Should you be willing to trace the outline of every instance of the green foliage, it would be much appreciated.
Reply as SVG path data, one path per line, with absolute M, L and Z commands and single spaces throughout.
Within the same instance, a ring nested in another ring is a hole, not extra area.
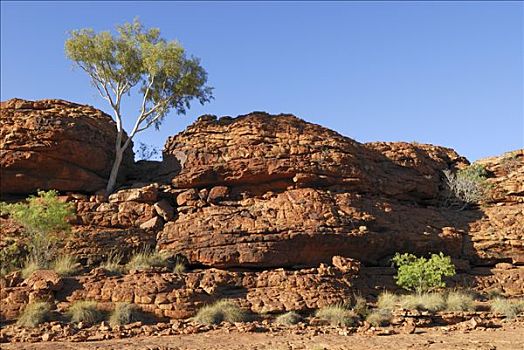
M 446 306 L 444 298 L 441 294 L 437 293 L 418 293 L 416 294 L 404 295 L 400 297 L 400 304 L 402 308 L 412 310 L 425 310 L 434 312 L 444 310 Z
M 376 327 L 380 326 L 384 326 L 388 325 L 391 321 L 393 317 L 393 315 L 391 309 L 376 309 L 367 315 L 366 319 L 371 325 Z
M 10 239 L 6 239 L 3 246 L 0 250 L 0 275 L 5 275 L 15 270 L 20 269 L 23 265 L 26 258 L 27 252 L 25 245 L 19 241 L 17 241 Z
M 524 302 L 521 300 L 512 300 L 501 298 L 496 298 L 491 301 L 490 306 L 491 311 L 495 313 L 499 313 L 505 315 L 506 317 L 511 319 L 516 317 L 519 313 L 524 312 Z
M 486 180 L 488 176 L 486 169 L 481 165 L 475 164 L 469 166 L 454 173 L 448 170 L 444 171 L 449 192 L 448 196 L 445 201 L 446 206 L 457 207 L 461 210 L 472 204 L 477 204 L 487 196 L 487 192 L 490 186 Z
M 129 270 L 145 270 L 150 269 L 153 267 L 166 267 L 168 264 L 168 258 L 165 254 L 155 251 L 146 249 L 135 254 L 131 259 L 125 267 Z
M 103 320 L 104 316 L 103 312 L 99 310 L 96 302 L 92 301 L 77 301 L 71 305 L 67 311 L 67 315 L 69 316 L 71 322 L 76 322 L 74 323 L 82 322 L 88 324 L 93 324 Z
M 41 323 L 42 323 L 50 319 L 51 305 L 46 302 L 33 302 L 28 304 L 27 304 L 19 317 L 17 321 L 17 325 L 25 327 L 34 327 Z
M 143 319 L 143 315 L 140 309 L 135 304 L 123 303 L 118 303 L 112 313 L 109 319 L 109 324 L 113 327 L 119 325 L 123 325 L 128 324 L 134 322 L 140 321 Z
M 117 26 L 118 35 L 114 36 L 108 31 L 96 33 L 91 29 L 84 29 L 72 31 L 65 44 L 66 55 L 90 76 L 95 86 L 101 90 L 114 87 L 121 90 L 122 94 L 127 94 L 133 87 L 138 85 L 143 94 L 147 109 L 148 105 L 158 106 L 153 113 L 161 117 L 154 122 L 157 128 L 166 114 L 173 107 L 177 113 L 185 114 L 191 100 L 195 98 L 204 103 L 210 101 L 212 89 L 206 86 L 207 74 L 196 57 L 188 58 L 183 47 L 176 41 L 167 41 L 160 37 L 160 30 L 156 28 L 146 30 L 136 18 L 132 23 L 127 23 Z
M 247 313 L 230 301 L 226 300 L 221 300 L 211 305 L 207 305 L 201 308 L 198 312 L 194 318 L 195 321 L 202 324 L 218 324 L 223 321 L 232 322 L 242 322 L 246 321 L 248 317 Z
M 79 271 L 79 264 L 74 257 L 67 255 L 65 256 L 61 256 L 54 260 L 52 264 L 51 263 L 51 268 L 59 275 L 63 277 L 74 275 L 75 273 Z
M 49 191 L 38 191 L 38 196 L 30 196 L 25 203 L 19 203 L 11 204 L 1 203 L 0 210 L 2 214 L 9 214 L 13 219 L 24 227 L 28 240 L 29 259 L 40 266 L 47 267 L 51 261 L 56 252 L 57 243 L 63 239 L 70 230 L 70 225 L 67 220 L 73 215 L 73 211 L 71 203 L 60 202 L 57 191 L 51 190 Z
M 342 305 L 330 305 L 332 306 L 327 306 L 320 309 L 315 313 L 315 316 L 323 320 L 328 322 L 331 326 L 350 326 L 354 325 L 358 318 L 358 315 L 352 310 L 348 309 Z
M 398 267 L 397 274 L 395 277 L 397 285 L 405 289 L 420 293 L 429 291 L 438 288 L 445 287 L 445 283 L 442 279 L 443 276 L 454 276 L 456 272 L 450 257 L 446 255 L 445 257 L 442 252 L 438 254 L 432 254 L 429 259 L 424 257 L 418 258 L 414 255 L 409 253 L 401 254 L 397 253 L 391 261 Z
M 302 316 L 294 311 L 289 311 L 289 312 L 279 315 L 275 320 L 276 323 L 282 325 L 293 325 L 298 323 L 302 320 Z
M 471 294 L 459 291 L 452 291 L 447 294 L 446 300 L 446 311 L 475 311 L 475 302 L 473 297 Z
M 212 100 L 212 87 L 206 86 L 207 74 L 197 58 L 187 56 L 183 47 L 177 41 L 167 41 L 160 37 L 159 29 L 145 29 L 136 18 L 133 22 L 117 26 L 116 36 L 107 31 L 97 33 L 91 29 L 73 30 L 65 43 L 66 56 L 89 75 L 93 84 L 100 94 L 110 105 L 115 115 L 117 130 L 115 159 L 106 190 L 111 193 L 114 188 L 123 153 L 135 135 L 153 125 L 157 130 L 171 109 L 178 114 L 185 114 L 190 107 L 190 102 L 195 99 L 203 104 Z M 136 86 L 139 90 L 141 102 L 133 129 L 128 134 L 127 141 L 123 135 L 123 123 L 121 113 L 121 101 L 123 96 L 130 94 Z

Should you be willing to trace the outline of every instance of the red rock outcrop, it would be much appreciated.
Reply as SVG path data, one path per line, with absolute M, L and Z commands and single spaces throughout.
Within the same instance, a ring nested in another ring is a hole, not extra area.
M 400 199 L 413 200 L 433 199 L 437 195 L 442 170 L 466 165 L 467 161 L 450 149 L 428 145 L 393 144 L 383 143 L 364 145 L 321 126 L 309 123 L 291 115 L 274 116 L 258 112 L 235 118 L 224 117 L 217 120 L 215 116 L 203 116 L 181 133 L 168 139 L 164 152 L 164 156 L 176 156 L 183 169 L 173 180 L 173 184 L 179 188 L 203 187 L 221 185 L 237 187 L 248 186 L 245 190 L 257 192 L 286 190 L 288 186 L 322 188 L 335 186 L 346 191 L 393 196 Z
M 0 189 L 1 194 L 28 194 L 40 189 L 55 189 L 61 191 L 93 192 L 105 187 L 111 168 L 114 157 L 114 144 L 116 137 L 116 127 L 110 116 L 92 107 L 61 100 L 50 100 L 30 101 L 18 99 L 12 99 L 1 103 L 0 146 L 0 171 L 2 179 Z M 133 163 L 133 154 L 131 146 L 124 156 L 121 171 L 122 176 Z
M 374 295 L 385 287 L 394 289 L 393 269 L 387 267 L 394 252 L 412 252 L 420 255 L 440 251 L 452 256 L 460 274 L 450 281 L 451 285 L 467 282 L 480 291 L 499 289 L 511 296 L 524 295 L 524 195 L 524 150 L 479 161 L 489 172 L 490 196 L 479 205 L 459 211 L 441 205 L 446 186 L 442 170 L 463 168 L 469 163 L 450 149 L 431 145 L 383 142 L 362 144 L 317 125 L 307 123 L 291 115 L 270 116 L 261 112 L 233 119 L 206 116 L 167 142 L 164 154 L 172 165 L 156 175 L 153 170 L 162 166 L 145 167 L 149 179 L 172 176 L 171 184 L 128 183 L 108 198 L 98 195 L 66 193 L 62 199 L 73 203 L 76 211 L 71 238 L 60 252 L 74 255 L 88 268 L 95 266 L 113 252 L 121 253 L 125 263 L 133 252 L 152 246 L 173 256 L 180 254 L 189 260 L 189 272 L 176 274 L 164 269 L 131 272 L 122 276 L 111 276 L 101 269 L 62 279 L 63 285 L 57 290 L 46 283 L 42 290 L 36 290 L 17 275 L 0 278 L 0 317 L 11 320 L 30 299 L 49 298 L 62 308 L 77 300 L 96 300 L 110 308 L 115 303 L 127 300 L 160 317 L 181 318 L 192 316 L 201 305 L 223 298 L 232 298 L 240 305 L 255 312 L 276 312 L 312 309 L 335 303 L 347 302 L 356 291 Z M 4 232 L 10 237 L 18 237 L 21 228 L 6 217 L 0 217 Z M 15 155 L 24 145 L 14 144 L 8 151 Z M 82 111 L 88 107 L 75 105 L 67 108 Z M 142 182 L 138 171 L 132 179 Z
M 497 157 L 493 157 L 480 160 L 476 163 L 483 165 L 492 176 L 487 180 L 490 186 L 488 199 L 480 206 L 481 217 L 468 223 L 467 231 L 469 232 L 466 248 L 474 252 L 483 263 L 494 263 L 498 261 L 504 261 L 524 265 L 524 148 Z
M 450 149 L 429 145 L 383 142 L 362 144 L 317 125 L 307 123 L 291 115 L 271 116 L 260 112 L 237 118 L 202 117 L 185 131 L 168 140 L 164 153 L 177 157 L 182 167 L 180 174 L 172 179 L 175 186 L 189 189 L 176 195 L 178 217 L 167 223 L 159 234 L 157 244 L 160 249 L 183 254 L 193 263 L 223 268 L 239 266 L 266 267 L 313 266 L 330 261 L 332 256 L 338 255 L 359 259 L 368 264 L 375 264 L 399 251 L 409 251 L 419 254 L 441 251 L 454 257 L 473 261 L 490 258 L 493 254 L 477 250 L 472 233 L 482 235 L 474 226 L 489 219 L 492 209 L 459 212 L 439 205 L 445 187 L 442 170 L 463 168 L 469 163 Z M 519 253 L 518 242 L 504 245 L 502 256 L 509 257 Z M 507 217 L 515 217 L 520 207 L 494 210 L 507 210 Z M 223 193 L 218 201 L 211 194 L 218 193 L 219 187 Z

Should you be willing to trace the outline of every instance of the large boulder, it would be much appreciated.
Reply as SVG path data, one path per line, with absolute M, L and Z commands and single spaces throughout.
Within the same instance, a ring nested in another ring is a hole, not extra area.
M 244 185 L 249 193 L 284 190 L 290 186 L 323 188 L 335 186 L 339 189 L 356 193 L 369 193 L 416 201 L 432 200 L 438 195 L 442 170 L 466 165 L 467 161 L 451 149 L 429 145 L 398 143 L 380 143 L 364 145 L 321 126 L 306 122 L 292 115 L 270 115 L 260 111 L 235 118 L 225 117 L 218 119 L 213 116 L 203 116 L 181 133 L 168 139 L 164 151 L 164 156 L 173 156 L 177 158 L 182 168 L 180 173 L 172 179 L 176 187 L 187 188 L 222 185 L 239 187 Z
M 1 103 L 0 130 L 0 170 L 2 177 L 0 190 L 2 194 L 25 194 L 32 193 L 39 189 L 54 189 L 62 191 L 92 192 L 104 188 L 110 173 L 115 152 L 116 127 L 110 116 L 90 106 L 77 104 L 61 100 L 50 100 L 30 101 L 18 99 L 12 99 Z M 133 165 L 132 146 L 125 153 L 121 168 L 121 176 Z
M 480 218 L 480 213 L 457 213 L 453 210 L 437 207 L 444 184 L 442 170 L 463 168 L 469 162 L 451 149 L 429 145 L 402 143 L 378 143 L 362 144 L 330 130 L 289 115 L 274 116 L 263 113 L 254 113 L 236 118 L 204 116 L 184 131 L 168 140 L 163 154 L 177 157 L 182 167 L 180 173 L 171 180 L 175 187 L 188 189 L 178 194 L 178 217 L 166 224 L 158 236 L 158 249 L 184 254 L 192 263 L 222 268 L 248 266 L 259 268 L 305 266 L 311 267 L 330 262 L 333 256 L 356 258 L 367 264 L 380 263 L 398 251 L 409 251 L 419 254 L 442 251 L 455 257 L 463 256 L 467 224 Z M 219 185 L 227 195 L 219 201 L 210 200 Z

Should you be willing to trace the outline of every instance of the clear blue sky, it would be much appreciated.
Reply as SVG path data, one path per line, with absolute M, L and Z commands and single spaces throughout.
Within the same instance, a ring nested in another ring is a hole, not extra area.
M 72 69 L 63 48 L 69 30 L 90 27 L 96 30 L 107 30 L 136 16 L 148 27 L 159 27 L 166 39 L 178 39 L 190 54 L 200 57 L 209 74 L 209 84 L 215 87 L 215 101 L 202 107 L 196 103 L 186 116 L 170 115 L 160 131 L 149 130 L 140 135 L 137 140 L 162 147 L 167 137 L 180 131 L 202 114 L 237 115 L 259 110 L 275 113 L 287 112 L 333 129 L 359 141 L 415 141 L 452 147 L 471 160 L 524 147 L 523 62 L 523 2 L 259 2 L 1 2 L 1 100 L 17 97 L 28 99 L 59 98 L 89 104 L 110 112 L 106 102 L 99 97 L 82 71 Z M 136 97 L 125 106 L 125 113 L 133 118 L 138 109 Z

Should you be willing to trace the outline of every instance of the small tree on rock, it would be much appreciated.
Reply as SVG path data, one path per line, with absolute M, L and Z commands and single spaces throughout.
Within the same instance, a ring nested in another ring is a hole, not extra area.
M 445 256 L 442 252 L 438 254 L 432 254 L 430 258 L 421 257 L 419 258 L 412 254 L 407 253 L 403 254 L 398 253 L 392 258 L 392 262 L 396 265 L 398 269 L 395 277 L 397 285 L 408 290 L 415 291 L 420 294 L 437 288 L 441 288 L 445 287 L 445 283 L 442 279 L 443 275 L 449 277 L 455 275 L 455 267 L 452 262 L 450 256 Z
M 185 114 L 192 100 L 196 99 L 202 104 L 209 102 L 212 97 L 212 88 L 205 85 L 207 81 L 207 74 L 196 57 L 188 58 L 182 46 L 175 41 L 167 41 L 161 38 L 159 29 L 145 29 L 138 20 L 117 27 L 118 35 L 114 36 L 109 32 L 96 33 L 91 29 L 72 31 L 70 37 L 65 44 L 66 55 L 79 67 L 89 75 L 93 84 L 100 94 L 111 106 L 116 121 L 117 133 L 115 148 L 115 158 L 105 192 L 111 193 L 114 189 L 123 154 L 136 134 L 152 126 L 158 129 L 167 113 L 173 108 L 177 114 Z M 133 87 L 139 87 L 142 101 L 133 127 L 125 141 L 121 110 L 122 97 L 130 92 Z
M 58 243 L 64 240 L 70 231 L 70 223 L 67 221 L 74 216 L 74 212 L 72 204 L 61 201 L 58 197 L 58 193 L 53 190 L 48 191 L 38 191 L 38 196 L 29 196 L 26 201 L 12 204 L 0 203 L 0 215 L 8 214 L 18 223 L 24 227 L 28 242 L 27 245 L 29 256 L 29 261 L 42 268 L 47 268 L 52 260 L 56 257 Z

